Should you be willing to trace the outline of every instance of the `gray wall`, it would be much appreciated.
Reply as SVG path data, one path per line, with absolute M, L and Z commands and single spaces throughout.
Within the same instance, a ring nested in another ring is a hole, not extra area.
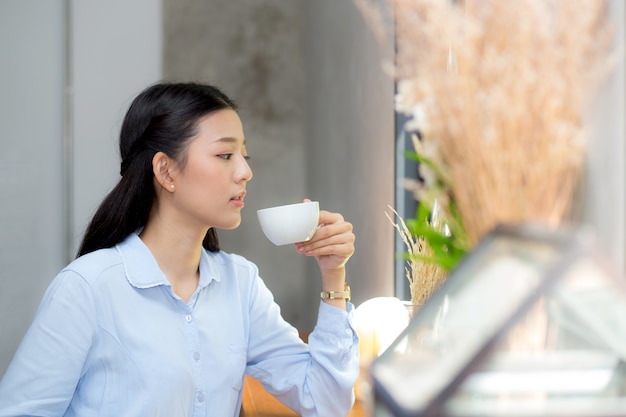
M 0 375 L 2 375 L 38 304 L 41 296 L 51 277 L 64 263 L 64 234 L 62 189 L 64 81 L 64 15 L 61 1 L 4 0 L 0 5 L 0 118 L 0 350 Z
M 132 97 L 143 87 L 161 78 L 162 40 L 160 0 L 111 0 L 104 2 L 49 0 L 1 0 L 0 5 L 0 138 L 0 249 L 0 375 L 2 375 L 33 316 L 44 290 L 57 272 L 74 256 L 78 240 L 95 207 L 119 176 L 116 142 L 121 118 Z
M 71 135 L 73 139 L 72 205 L 71 210 L 72 256 L 74 255 L 85 228 L 93 213 L 104 196 L 119 179 L 119 168 L 118 135 L 122 119 L 132 100 L 142 89 L 162 78 L 162 9 L 161 0 L 109 0 L 102 2 L 71 1 L 70 42 L 71 46 L 70 67 L 72 96 L 71 109 Z
M 376 40 L 352 1 L 318 0 L 307 3 L 307 111 L 307 182 L 310 193 L 324 203 L 329 210 L 340 212 L 353 224 L 356 237 L 356 252 L 347 265 L 348 277 L 353 293 L 353 302 L 357 305 L 370 297 L 394 295 L 394 232 L 384 213 L 394 202 L 395 181 L 394 91 L 394 82 L 382 71 L 382 62 L 393 60 L 393 43 L 390 38 L 381 43 Z M 315 280 L 309 278 L 307 294 L 314 294 L 319 289 Z M 313 262 L 308 262 L 309 277 L 315 274 L 316 267 Z

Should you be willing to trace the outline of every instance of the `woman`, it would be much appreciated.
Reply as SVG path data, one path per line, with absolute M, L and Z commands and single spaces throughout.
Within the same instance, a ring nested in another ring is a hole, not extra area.
M 132 102 L 121 128 L 120 143 L 122 178 L 98 209 L 87 230 L 77 259 L 59 273 L 48 289 L 33 322 L 0 384 L 0 416 L 235 416 L 239 414 L 245 372 L 260 380 L 275 396 L 303 416 L 344 416 L 353 405 L 353 385 L 358 374 L 358 339 L 351 323 L 352 305 L 342 297 L 321 300 L 317 326 L 304 345 L 294 328 L 285 322 L 253 263 L 239 256 L 220 251 L 215 229 L 232 229 L 239 226 L 248 181 L 252 178 L 241 121 L 231 100 L 215 87 L 197 84 L 163 83 L 147 88 Z M 323 291 L 342 292 L 345 281 L 345 264 L 354 251 L 353 227 L 338 214 L 320 211 L 320 228 L 309 242 L 295 244 L 298 252 L 315 258 L 320 266 Z

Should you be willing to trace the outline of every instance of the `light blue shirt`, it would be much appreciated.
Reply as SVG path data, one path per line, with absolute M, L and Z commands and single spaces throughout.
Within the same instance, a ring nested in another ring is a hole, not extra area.
M 358 338 L 352 324 L 353 305 L 349 304 L 347 312 L 320 302 L 318 321 L 307 345 L 300 340 L 296 329 L 282 319 L 278 305 L 260 277 L 254 264 L 235 254 L 202 252 L 199 285 L 187 304 L 176 295 L 149 250 L 135 233 L 115 247 L 92 252 L 74 261 L 59 273 L 46 292 L 33 322 L 0 384 L 0 416 L 104 416 L 119 417 L 238 416 L 245 372 L 258 379 L 269 391 L 302 416 L 344 417 L 354 402 L 353 386 L 358 375 Z

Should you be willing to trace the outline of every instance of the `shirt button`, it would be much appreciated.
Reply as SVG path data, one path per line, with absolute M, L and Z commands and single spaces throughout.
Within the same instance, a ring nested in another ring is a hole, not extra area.
M 185 318 L 187 322 L 191 322 L 192 321 L 192 317 L 189 313 Z
M 200 355 L 199 352 L 195 352 L 193 356 L 194 360 L 198 361 L 200 359 Z
M 205 395 L 201 392 L 200 392 L 197 397 L 198 401 L 200 402 L 204 402 L 205 398 Z

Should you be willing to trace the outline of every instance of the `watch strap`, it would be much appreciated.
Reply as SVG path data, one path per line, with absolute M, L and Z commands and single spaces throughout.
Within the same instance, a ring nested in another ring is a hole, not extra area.
M 342 291 L 321 291 L 320 294 L 321 299 L 323 300 L 330 299 L 328 300 L 337 299 L 345 299 L 345 301 L 349 301 L 351 297 L 351 291 L 349 286 L 346 282 L 344 285 L 344 290 Z

